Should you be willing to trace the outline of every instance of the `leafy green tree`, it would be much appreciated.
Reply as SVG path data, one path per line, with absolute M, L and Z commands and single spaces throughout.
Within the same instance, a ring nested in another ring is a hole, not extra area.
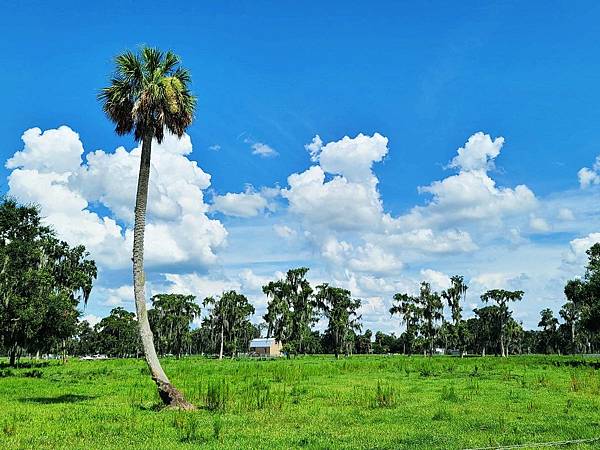
M 524 291 L 511 291 L 500 289 L 494 289 L 486 292 L 481 296 L 481 300 L 485 303 L 492 301 L 496 303 L 499 309 L 498 314 L 499 328 L 500 334 L 499 339 L 501 354 L 504 357 L 508 356 L 505 346 L 506 336 L 506 325 L 510 316 L 510 312 L 508 308 L 508 302 L 521 300 L 524 294 Z
M 82 356 L 96 354 L 100 352 L 97 331 L 85 320 L 79 322 L 75 336 L 69 341 L 70 346 L 69 350 L 71 354 Z
M 64 342 L 75 333 L 80 312 L 76 309 L 81 301 L 87 303 L 97 271 L 95 263 L 87 258 L 88 254 L 83 246 L 71 247 L 66 243 L 55 238 L 52 230 L 42 225 L 38 207 L 20 205 L 12 199 L 4 199 L 0 204 L 0 342 L 8 351 L 10 364 L 14 365 L 23 351 L 34 352 L 46 352 L 60 343 L 64 350 Z
M 157 337 L 159 353 L 164 354 L 168 353 L 180 357 L 186 346 L 189 347 L 190 341 L 190 326 L 194 319 L 200 315 L 200 307 L 195 300 L 195 296 L 191 295 L 173 294 L 159 294 L 152 297 L 153 308 L 149 312 L 149 317 L 151 328 Z
M 440 295 L 436 292 L 432 291 L 430 284 L 426 282 L 422 282 L 420 291 L 419 300 L 421 307 L 421 316 L 423 320 L 422 331 L 424 338 L 428 340 L 429 344 L 429 354 L 433 355 L 435 337 L 438 330 L 438 324 L 443 318 L 443 304 Z
M 156 383 L 161 398 L 165 404 L 182 409 L 194 409 L 193 405 L 185 400 L 182 394 L 173 387 L 161 366 L 155 350 L 146 308 L 144 264 L 144 237 L 151 158 L 152 141 L 162 142 L 166 130 L 181 138 L 193 119 L 197 99 L 188 91 L 191 80 L 189 72 L 181 67 L 179 57 L 170 51 L 165 53 L 151 47 L 143 47 L 138 54 L 127 50 L 115 58 L 115 72 L 108 87 L 103 88 L 98 97 L 108 118 L 115 123 L 116 134 L 123 135 L 133 132 L 135 140 L 142 143 L 142 148 L 134 214 L 133 261 L 134 294 L 140 335 L 146 360 L 150 370 L 152 378 Z
M 438 329 L 438 324 L 443 318 L 443 305 L 440 295 L 436 292 L 432 291 L 430 284 L 426 282 L 421 282 L 420 292 L 418 297 L 414 297 L 407 294 L 395 294 L 394 297 L 395 304 L 390 308 L 390 314 L 397 314 L 401 315 L 406 326 L 406 332 L 412 341 L 419 331 L 427 343 L 427 350 L 429 355 L 433 355 L 434 342 Z
M 489 349 L 497 354 L 501 334 L 500 317 L 502 314 L 501 307 L 494 305 L 489 306 L 473 309 L 476 317 L 467 321 L 471 326 L 471 334 L 474 339 L 474 347 L 484 356 Z
M 462 318 L 462 309 L 461 302 L 465 302 L 468 287 L 464 282 L 464 277 L 462 276 L 456 275 L 451 277 L 451 286 L 441 293 L 442 298 L 446 300 L 451 311 L 452 320 L 454 325 L 458 326 Z
M 544 308 L 540 313 L 541 318 L 537 326 L 542 328 L 542 342 L 543 340 L 542 351 L 545 353 L 552 353 L 556 351 L 556 346 L 558 339 L 557 333 L 559 324 L 558 319 L 554 317 L 553 311 L 548 308 Z
M 306 277 L 309 268 L 289 269 L 284 279 L 270 282 L 262 288 L 269 299 L 267 312 L 263 318 L 268 326 L 267 337 L 274 337 L 284 344 L 286 350 L 291 353 L 301 353 L 305 352 L 304 340 L 311 336 L 311 326 L 316 322 L 316 304 L 312 295 L 313 291 Z
M 372 330 L 368 329 L 362 335 L 358 335 L 355 346 L 356 350 L 356 353 L 363 354 L 368 354 L 372 352 L 372 344 L 371 340 L 373 335 Z
M 126 357 L 137 356 L 140 349 L 140 340 L 134 313 L 128 311 L 121 307 L 116 307 L 110 311 L 110 314 L 95 325 L 94 330 L 97 335 L 97 349 L 102 353 L 114 357 Z
M 581 319 L 584 326 L 590 332 L 595 333 L 600 330 L 600 244 L 596 243 L 591 248 L 587 250 L 588 259 L 588 263 L 584 277 L 580 285 L 576 286 L 572 286 L 574 291 L 580 290 L 572 293 L 574 299 L 578 298 L 581 305 Z
M 406 330 L 404 334 L 405 336 L 403 347 L 403 353 L 411 354 L 413 351 L 413 344 L 419 331 L 421 316 L 421 310 L 419 306 L 419 298 L 405 294 L 398 293 L 394 295 L 393 301 L 396 303 L 389 309 L 390 315 L 399 315 L 403 324 L 405 325 Z
M 255 311 L 254 307 L 250 304 L 246 296 L 239 294 L 236 291 L 232 290 L 223 293 L 219 298 L 209 297 L 205 298 L 203 305 L 210 308 L 207 323 L 211 326 L 213 337 L 218 333 L 220 345 L 219 348 L 219 359 L 223 359 L 226 344 L 231 355 L 235 355 L 239 352 L 242 343 L 247 345 L 250 338 L 249 318 Z
M 506 355 L 510 354 L 511 350 L 515 353 L 522 354 L 522 346 L 524 338 L 524 331 L 521 323 L 519 323 L 510 316 L 506 324 Z
M 448 328 L 447 333 L 452 340 L 453 345 L 458 347 L 462 355 L 463 351 L 464 341 L 462 338 L 461 333 L 465 329 L 461 329 L 460 325 L 462 318 L 462 308 L 461 303 L 465 303 L 468 286 L 465 284 L 463 276 L 456 275 L 451 277 L 451 286 L 440 294 L 447 303 L 451 312 L 452 322 L 452 326 Z
M 359 299 L 353 299 L 349 290 L 330 286 L 326 283 L 317 286 L 317 292 L 315 296 L 317 306 L 328 320 L 327 332 L 332 336 L 334 353 L 337 359 L 341 353 L 349 354 L 349 336 L 355 331 L 360 331 L 360 322 L 361 316 L 356 313 L 361 303 Z
M 581 318 L 581 311 L 584 301 L 584 283 L 580 280 L 577 279 L 568 281 L 565 287 L 564 291 L 567 301 L 562 307 L 559 313 L 569 328 L 570 332 L 570 348 L 571 352 L 577 352 L 577 341 L 576 330 Z

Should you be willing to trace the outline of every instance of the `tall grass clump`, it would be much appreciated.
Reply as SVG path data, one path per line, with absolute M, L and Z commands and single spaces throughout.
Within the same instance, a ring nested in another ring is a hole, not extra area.
M 230 391 L 228 383 L 224 380 L 218 381 L 210 381 L 207 386 L 207 392 L 205 398 L 206 409 L 213 411 L 225 411 L 230 399 Z
M 376 389 L 374 395 L 371 400 L 371 408 L 391 408 L 395 406 L 396 402 L 396 397 L 395 390 L 390 386 L 384 386 L 378 381 Z
M 173 425 L 178 434 L 180 442 L 185 443 L 189 443 L 200 442 L 204 440 L 199 431 L 200 427 L 198 422 L 197 415 L 192 413 L 178 413 L 173 420 Z
M 450 386 L 450 387 L 445 386 L 442 388 L 441 399 L 443 400 L 453 402 L 458 402 L 459 399 L 457 394 L 456 394 L 454 386 Z

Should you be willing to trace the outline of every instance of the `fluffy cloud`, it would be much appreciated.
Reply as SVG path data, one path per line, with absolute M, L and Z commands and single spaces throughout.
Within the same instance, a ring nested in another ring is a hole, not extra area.
M 299 215 L 309 227 L 321 227 L 339 230 L 349 230 L 366 229 L 378 226 L 381 217 L 382 207 L 379 196 L 374 184 L 370 183 L 365 184 L 352 182 L 342 176 L 337 176 L 329 181 L 325 180 L 325 171 L 319 166 L 314 166 L 304 172 L 290 175 L 288 179 L 289 188 L 282 190 L 282 196 L 288 200 L 290 213 Z
M 581 270 L 587 261 L 587 250 L 595 244 L 600 242 L 600 232 L 593 232 L 584 237 L 572 239 L 569 243 L 569 248 L 563 258 L 565 263 L 576 266 Z
M 6 167 L 10 169 L 22 168 L 26 168 L 43 172 L 49 172 L 66 173 L 75 170 L 79 167 L 82 153 L 84 151 L 78 135 L 67 126 L 62 126 L 57 129 L 52 129 L 42 132 L 40 128 L 33 128 L 26 130 L 22 137 L 24 144 L 23 150 L 17 152 L 6 162 Z
M 517 290 L 523 288 L 525 282 L 529 278 L 526 274 L 522 273 L 492 272 L 485 272 L 487 273 L 482 273 L 474 277 L 471 281 L 474 290 L 481 292 L 493 289 L 510 289 Z
M 396 272 L 400 271 L 404 264 L 393 254 L 386 251 L 383 248 L 368 242 L 363 246 L 359 246 L 353 256 L 348 261 L 349 268 L 358 272 L 366 272 L 374 274 L 382 274 Z
M 361 133 L 354 138 L 346 136 L 340 140 L 324 145 L 318 135 L 306 147 L 311 154 L 311 159 L 319 164 L 324 171 L 328 173 L 341 175 L 350 182 L 371 184 L 374 177 L 371 170 L 373 163 L 381 161 L 388 152 L 388 139 L 377 132 L 372 136 L 366 136 Z
M 258 215 L 268 208 L 268 201 L 261 193 L 253 191 L 250 187 L 245 192 L 239 193 L 227 193 L 224 195 L 217 195 L 213 197 L 213 203 L 210 210 L 220 212 L 226 215 L 238 217 L 254 217 Z
M 574 214 L 571 209 L 564 207 L 559 209 L 558 214 L 558 218 L 563 221 L 571 221 L 575 220 L 575 218 Z
M 505 216 L 516 215 L 533 210 L 537 205 L 535 195 L 526 185 L 519 185 L 514 188 L 497 188 L 495 181 L 489 177 L 486 172 L 478 171 L 462 171 L 458 174 L 419 188 L 419 192 L 432 194 L 432 198 L 427 205 L 414 207 L 410 214 L 401 218 L 405 223 L 426 225 L 430 226 L 451 225 L 469 221 L 480 221 L 485 220 L 489 223 L 500 223 Z
M 78 135 L 65 125 L 57 129 L 43 132 L 36 128 L 26 131 L 23 136 L 24 148 L 7 161 L 6 168 L 13 169 L 8 179 L 9 194 L 24 202 L 33 202 L 39 204 L 48 224 L 53 225 L 60 237 L 73 244 L 82 242 L 101 266 L 115 268 L 128 266 L 133 237 L 131 228 L 141 147 L 128 151 L 121 147 L 111 154 L 100 150 L 89 153 L 82 164 L 83 146 Z M 210 186 L 210 177 L 186 156 L 192 151 L 191 139 L 186 135 L 180 140 L 168 134 L 162 144 L 154 143 L 149 190 L 149 200 L 146 242 L 146 258 L 150 266 L 154 264 L 194 263 L 204 266 L 216 263 L 215 250 L 224 244 L 227 233 L 221 222 L 207 218 L 208 206 L 203 202 L 203 190 Z M 110 211 L 110 215 L 102 216 L 89 207 L 100 203 Z
M 173 293 L 191 295 L 195 295 L 200 303 L 205 297 L 220 295 L 222 292 L 230 290 L 241 291 L 241 284 L 237 281 L 232 280 L 225 278 L 213 278 L 206 276 L 201 276 L 195 273 L 184 274 L 168 273 L 163 275 L 168 282 L 167 291 Z
M 102 318 L 96 315 L 92 314 L 87 314 L 81 318 L 81 321 L 87 321 L 89 325 L 93 327 L 97 324 L 102 320 Z
M 251 143 L 252 154 L 265 158 L 270 157 L 274 157 L 278 155 L 278 152 L 267 144 L 259 142 Z
M 538 217 L 532 215 L 530 218 L 529 224 L 532 230 L 536 232 L 547 232 L 551 230 L 550 226 L 544 218 Z
M 494 167 L 494 159 L 499 155 L 505 139 L 502 136 L 492 140 L 490 136 L 481 132 L 477 132 L 470 137 L 464 147 L 457 149 L 457 156 L 450 162 L 450 167 L 457 168 L 463 171 L 467 171 L 482 170 L 486 171 Z
M 371 237 L 375 241 L 400 251 L 412 250 L 420 252 L 437 254 L 463 252 L 470 252 L 478 248 L 468 232 L 456 229 L 445 230 L 437 232 L 429 228 L 419 228 L 405 232 L 401 232 L 395 224 L 388 229 L 395 231 Z
M 442 291 L 449 288 L 451 284 L 450 277 L 446 274 L 442 272 L 437 271 L 430 269 L 423 269 L 419 272 L 424 281 L 429 282 L 434 290 Z
M 385 212 L 378 188 L 378 179 L 373 171 L 373 164 L 382 161 L 388 151 L 388 139 L 377 133 L 370 137 L 359 133 L 354 139 L 347 136 L 338 141 L 324 143 L 318 135 L 305 147 L 316 164 L 303 172 L 289 175 L 287 188 L 282 190 L 282 196 L 288 200 L 290 213 L 299 217 L 307 235 L 320 250 L 321 255 L 332 264 L 342 265 L 350 270 L 365 271 L 369 265 L 376 273 L 398 271 L 403 265 L 400 258 L 423 259 L 423 255 L 468 252 L 476 251 L 478 247 L 472 236 L 473 231 L 481 238 L 491 229 L 500 229 L 506 219 L 533 212 L 538 206 L 537 198 L 527 186 L 498 187 L 488 173 L 501 151 L 504 141 L 503 137 L 494 138 L 480 132 L 471 136 L 448 165 L 459 172 L 420 188 L 418 192 L 430 194 L 432 198 L 423 206 L 415 206 L 406 214 L 393 216 Z M 531 219 L 530 227 L 536 231 L 548 231 L 549 227 L 543 218 Z
M 600 156 L 597 156 L 594 164 L 591 169 L 587 167 L 580 169 L 578 173 L 578 177 L 581 188 L 586 188 L 591 185 L 595 185 L 600 184 Z
M 281 237 L 286 239 L 290 239 L 296 236 L 297 232 L 293 229 L 286 225 L 276 224 L 273 227 L 273 228 L 276 234 Z
M 134 305 L 134 290 L 132 285 L 123 285 L 115 288 L 107 288 L 99 286 L 94 289 L 94 296 L 97 298 L 102 298 L 104 304 L 113 307 L 115 306 Z

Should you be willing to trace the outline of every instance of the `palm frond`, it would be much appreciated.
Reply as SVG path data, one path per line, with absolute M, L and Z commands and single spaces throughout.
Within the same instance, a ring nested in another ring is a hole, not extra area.
M 141 51 L 141 57 L 147 74 L 153 74 L 156 70 L 160 68 L 163 57 L 163 53 L 159 50 L 155 48 L 144 46 Z
M 115 58 L 116 72 L 119 78 L 121 78 L 132 84 L 140 85 L 143 80 L 143 68 L 142 63 L 136 54 L 130 51 L 126 51 Z
M 116 125 L 115 129 L 118 134 L 124 134 L 133 131 L 136 140 L 142 140 L 151 136 L 161 142 L 164 136 L 164 129 L 181 137 L 193 120 L 196 104 L 196 99 L 188 88 L 192 78 L 187 70 L 178 66 L 181 59 L 171 51 L 164 53 L 157 49 L 149 47 L 142 47 L 138 55 L 129 51 L 115 57 L 115 74 L 108 86 L 100 91 L 98 98 L 103 104 L 103 109 L 106 114 Z

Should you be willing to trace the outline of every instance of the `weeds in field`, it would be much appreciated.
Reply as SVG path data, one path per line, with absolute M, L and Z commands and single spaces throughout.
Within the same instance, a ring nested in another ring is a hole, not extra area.
M 178 413 L 173 420 L 173 425 L 178 433 L 180 442 L 187 443 L 193 443 L 202 442 L 205 440 L 199 431 L 199 425 L 197 415 L 194 413 Z
M 299 404 L 300 402 L 301 397 L 305 396 L 308 392 L 308 389 L 305 387 L 301 387 L 295 386 L 290 390 L 290 395 L 292 399 L 292 403 L 295 404 Z
M 432 420 L 437 421 L 442 421 L 449 420 L 451 419 L 451 415 L 446 408 L 439 408 L 432 417 Z
M 593 433 L 600 409 L 595 393 L 600 385 L 599 373 L 590 365 L 553 364 L 562 357 L 475 358 L 358 356 L 344 361 L 326 357 L 301 357 L 291 360 L 234 360 L 216 361 L 203 358 L 166 359 L 166 368 L 188 397 L 205 410 L 193 413 L 155 412 L 160 403 L 154 387 L 140 373 L 144 360 L 71 361 L 67 366 L 52 364 L 43 370 L 42 379 L 27 379 L 23 374 L 40 367 L 2 369 L 10 378 L 0 379 L 0 448 L 101 448 L 147 448 L 150 438 L 153 448 L 254 448 L 298 448 L 367 447 L 390 448 L 463 448 L 492 441 L 521 442 L 524 435 L 530 433 L 558 440 Z M 440 433 L 431 433 L 430 427 L 440 429 Z
M 419 371 L 421 377 L 426 378 L 431 377 L 436 375 L 435 371 L 431 365 L 422 365 Z
M 456 394 L 454 386 L 449 386 L 451 387 L 444 386 L 442 389 L 441 398 L 442 400 L 452 402 L 458 402 L 459 400 L 458 395 Z
M 573 399 L 567 399 L 566 404 L 564 409 L 564 413 L 566 414 L 570 414 L 569 413 L 572 408 L 574 404 L 574 403 Z
M 581 387 L 581 383 L 577 376 L 575 374 L 571 374 L 570 377 L 570 390 L 574 392 L 578 392 L 579 391 Z
M 214 439 L 219 441 L 222 438 L 221 433 L 223 426 L 222 420 L 221 416 L 215 416 L 213 420 L 213 435 Z
M 538 377 L 538 382 L 539 386 L 543 387 L 547 387 L 548 383 L 547 377 L 545 375 L 541 375 L 539 376 Z
M 2 430 L 5 436 L 12 436 L 16 434 L 17 424 L 17 419 L 15 415 L 12 415 L 4 421 L 2 425 Z
M 225 411 L 227 404 L 230 399 L 230 392 L 228 383 L 224 380 L 218 381 L 212 381 L 208 383 L 207 388 L 207 392 L 205 398 L 205 404 L 207 409 L 211 411 Z
M 396 403 L 396 399 L 395 390 L 390 386 L 384 386 L 378 381 L 375 393 L 372 399 L 371 404 L 371 408 L 390 408 L 394 407 Z

